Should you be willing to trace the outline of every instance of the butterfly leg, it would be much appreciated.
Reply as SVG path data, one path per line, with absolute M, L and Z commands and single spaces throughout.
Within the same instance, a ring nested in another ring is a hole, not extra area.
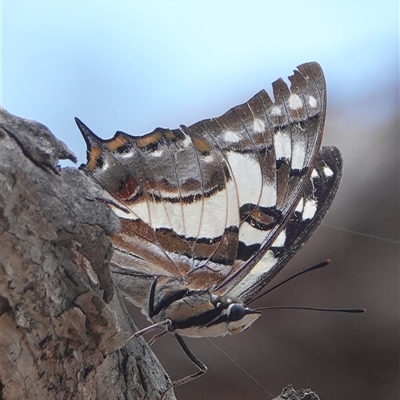
M 168 333 L 168 332 L 169 331 L 165 330 L 160 333 L 155 335 L 148 341 L 148 345 L 151 346 L 153 345 L 155 341 L 159 339 Z
M 176 339 L 186 354 L 189 358 L 199 369 L 199 371 L 193 374 L 187 376 L 176 381 L 173 381 L 171 386 L 162 394 L 161 400 L 164 399 L 168 391 L 174 387 L 184 384 L 196 379 L 206 373 L 208 369 L 206 365 L 191 352 L 184 341 L 180 335 L 175 334 Z
M 171 320 L 167 319 L 159 322 L 149 326 L 136 332 L 131 336 L 124 342 L 124 345 L 131 340 L 144 335 L 145 334 L 161 327 L 162 327 L 166 326 L 167 328 L 172 324 Z M 164 332 L 168 332 L 169 331 L 167 330 Z
M 199 377 L 205 373 L 206 373 L 208 369 L 206 365 L 191 352 L 184 341 L 183 340 L 181 336 L 177 334 L 175 334 L 175 336 L 178 342 L 186 354 L 189 358 L 199 369 L 199 371 L 191 375 L 185 377 L 173 382 L 173 386 L 178 386 L 189 382 Z

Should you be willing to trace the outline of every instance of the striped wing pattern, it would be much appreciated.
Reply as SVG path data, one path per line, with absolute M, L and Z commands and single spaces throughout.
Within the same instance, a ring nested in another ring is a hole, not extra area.
M 249 303 L 273 278 L 305 244 L 322 221 L 334 198 L 339 186 L 342 174 L 342 161 L 340 153 L 336 147 L 323 147 L 315 163 L 314 168 L 295 210 L 279 235 L 259 261 L 241 281 L 236 283 L 229 295 L 240 299 L 245 304 Z
M 221 295 L 229 293 L 247 301 L 261 290 L 306 241 L 322 220 L 336 191 L 341 173 L 340 155 L 335 148 L 320 148 L 325 115 L 325 82 L 321 68 L 316 62 L 300 65 L 290 78 L 290 87 L 281 79 L 273 83 L 274 102 L 263 90 L 246 103 L 233 108 L 220 117 L 202 121 L 190 126 L 172 130 L 159 128 L 139 138 L 118 131 L 111 140 L 102 140 L 78 120 L 78 124 L 85 138 L 88 148 L 88 161 L 82 168 L 113 196 L 117 204 L 114 208 L 121 220 L 122 230 L 113 239 L 115 250 L 113 265 L 121 271 L 152 276 L 183 277 L 191 288 L 211 288 Z

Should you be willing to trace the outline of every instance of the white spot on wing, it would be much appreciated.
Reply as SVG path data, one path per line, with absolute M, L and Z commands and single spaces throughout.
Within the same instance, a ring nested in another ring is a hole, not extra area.
M 207 237 L 212 238 L 222 235 L 226 227 L 239 225 L 239 208 L 237 204 L 237 200 L 234 182 L 231 180 L 227 182 L 226 189 L 218 192 L 211 196 L 206 198 L 204 198 L 201 223 L 200 229 L 198 235 L 200 237 Z M 191 221 L 192 217 L 192 213 L 189 211 L 185 216 L 185 221 Z M 189 229 L 191 233 L 197 228 L 195 227 Z
M 311 178 L 314 179 L 319 178 L 319 177 L 318 173 L 316 169 L 313 169 L 311 174 Z
M 191 139 L 189 135 L 186 135 L 185 139 L 182 141 L 181 145 L 186 148 L 188 146 L 192 143 Z
M 134 151 L 128 151 L 130 152 L 123 153 L 119 155 L 119 157 L 124 158 L 130 158 L 134 156 Z
M 326 165 L 323 169 L 326 176 L 329 177 L 333 176 L 333 171 L 327 166 Z
M 240 206 L 247 203 L 253 204 L 257 204 L 260 196 L 262 181 L 262 176 L 259 163 L 247 155 L 234 152 L 227 152 L 227 159 L 237 186 L 237 194 L 239 198 L 239 204 Z
M 281 109 L 277 106 L 275 106 L 271 108 L 271 112 L 270 110 L 272 116 L 280 116 L 282 113 Z
M 311 199 L 306 201 L 304 207 L 303 212 L 302 219 L 305 220 L 313 218 L 317 210 L 317 201 L 313 199 Z
M 296 94 L 291 94 L 289 98 L 288 103 L 290 108 L 295 110 L 303 107 L 302 101 L 301 101 L 300 97 Z
M 156 150 L 150 153 L 151 156 L 156 157 L 161 157 L 163 153 L 163 150 L 159 149 L 157 150 Z
M 317 106 L 317 101 L 313 96 L 309 95 L 308 102 L 310 107 L 312 108 L 316 108 Z
M 291 143 L 290 136 L 286 133 L 280 132 L 282 131 L 277 131 L 274 136 L 274 145 L 276 157 L 277 160 L 284 158 L 290 159 L 291 155 Z
M 263 183 L 261 196 L 259 201 L 259 205 L 263 207 L 272 207 L 276 205 L 277 201 L 277 197 L 276 182 L 270 182 L 264 181 Z
M 297 212 L 302 213 L 303 212 L 304 202 L 304 198 L 301 198 L 296 207 L 295 212 Z
M 145 201 L 141 201 L 141 202 L 136 203 L 133 205 L 128 206 L 130 207 L 124 206 L 127 208 L 132 212 L 132 214 L 128 214 L 123 211 L 119 208 L 111 206 L 116 215 L 122 218 L 127 219 L 135 220 L 140 219 L 145 222 L 148 223 L 150 222 L 149 214 L 147 205 Z
M 101 171 L 106 171 L 110 166 L 109 162 L 105 160 L 101 168 L 103 170 Z
M 226 131 L 224 134 L 224 139 L 226 142 L 233 143 L 239 142 L 241 140 L 241 136 L 234 132 L 230 131 Z
M 305 143 L 301 141 L 294 141 L 292 144 L 292 153 L 291 168 L 300 170 L 303 168 L 305 155 L 306 151 Z
M 269 233 L 270 231 L 271 230 L 265 231 L 263 231 L 256 228 L 252 226 L 248 223 L 245 221 L 240 225 L 239 234 L 239 240 L 246 244 L 246 245 L 261 244 Z
M 286 237 L 286 229 L 282 230 L 278 236 L 272 244 L 272 247 L 283 247 L 285 245 Z
M 203 160 L 205 161 L 203 162 L 209 163 L 214 161 L 214 157 L 211 153 L 210 155 L 205 156 Z
M 260 133 L 264 132 L 265 128 L 265 125 L 263 121 L 257 118 L 254 120 L 253 127 L 255 131 Z

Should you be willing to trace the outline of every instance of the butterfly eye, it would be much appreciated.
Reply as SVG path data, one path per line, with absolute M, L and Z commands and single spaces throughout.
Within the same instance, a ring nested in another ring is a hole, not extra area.
M 246 310 L 244 306 L 240 304 L 233 304 L 229 307 L 228 312 L 228 320 L 231 321 L 237 321 L 241 319 L 245 316 L 246 312 Z

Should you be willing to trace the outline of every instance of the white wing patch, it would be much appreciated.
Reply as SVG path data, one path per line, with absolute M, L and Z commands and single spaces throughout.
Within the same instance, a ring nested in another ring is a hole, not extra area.
M 198 237 L 214 238 L 222 235 L 226 227 L 227 214 L 226 213 L 227 195 L 226 190 L 222 190 L 209 197 L 204 198 L 200 231 L 199 229 Z M 188 237 L 197 237 L 192 235 L 196 229 L 197 231 L 199 226 L 193 226 L 191 224 L 184 234 Z M 188 216 L 193 215 L 189 209 Z M 192 205 L 184 205 L 184 207 L 189 207 Z M 187 219 L 190 221 L 192 216 Z M 221 211 L 221 205 L 223 206 Z
M 137 220 L 140 219 L 146 223 L 150 224 L 149 209 L 145 201 L 138 203 L 133 206 L 135 207 L 131 206 L 124 205 L 124 207 L 130 210 L 132 212 L 130 214 L 126 213 L 119 208 L 112 206 L 111 207 L 115 214 L 119 217 L 125 219 Z
M 299 109 L 303 107 L 303 104 L 300 98 L 297 94 L 291 94 L 288 101 L 289 107 L 294 110 Z
M 239 212 L 239 207 L 237 203 L 236 188 L 234 181 L 229 180 L 225 189 L 217 192 L 211 196 L 195 202 L 182 204 L 178 202 L 176 203 L 162 202 L 151 202 L 147 203 L 144 201 L 126 207 L 132 212 L 128 214 L 117 208 L 113 207 L 114 212 L 120 217 L 126 219 L 136 220 L 140 219 L 154 229 L 166 228 L 167 229 L 173 229 L 176 234 L 188 237 L 205 237 L 214 238 L 222 235 L 226 227 L 233 226 L 238 226 L 240 221 Z
M 247 245 L 251 245 L 259 243 L 262 243 L 270 231 L 263 231 L 256 228 L 250 225 L 248 222 L 244 221 L 240 226 L 239 233 L 239 240 L 245 244 Z
M 262 187 L 262 191 L 259 203 L 260 206 L 265 207 L 272 207 L 276 205 L 277 201 L 277 194 L 276 183 L 274 182 L 264 182 Z
M 311 174 L 311 178 L 314 179 L 320 178 L 319 177 L 319 175 L 316 169 L 313 169 Z
M 312 108 L 316 108 L 317 106 L 317 101 L 313 96 L 309 95 L 308 98 L 308 102 L 310 107 Z
M 327 166 L 326 165 L 323 169 L 324 172 L 327 177 L 329 177 L 333 176 L 333 171 Z
M 289 134 L 281 132 L 282 131 L 277 131 L 274 136 L 274 147 L 277 161 L 278 160 L 283 158 L 290 159 L 291 157 L 291 140 Z
M 159 150 L 156 150 L 150 153 L 150 156 L 155 157 L 161 157 L 163 153 L 163 150 L 161 149 L 157 149 Z
M 185 227 L 185 231 L 184 233 L 186 237 L 198 237 L 203 216 L 203 205 L 202 201 L 198 201 L 189 205 L 185 204 L 182 208 Z
M 122 158 L 131 158 L 135 156 L 136 152 L 132 151 L 128 151 L 130 152 L 125 152 L 119 155 Z
M 296 207 L 295 212 L 297 212 L 302 213 L 303 212 L 304 204 L 304 198 L 301 198 Z
M 229 143 L 236 143 L 240 141 L 241 140 L 241 136 L 234 132 L 230 131 L 226 131 L 224 134 L 224 140 Z
M 313 218 L 317 210 L 317 201 L 313 199 L 311 199 L 306 201 L 304 207 L 302 217 L 303 220 L 309 219 Z
M 294 141 L 292 144 L 292 153 L 291 168 L 300 170 L 303 168 L 306 151 L 305 143 L 301 141 Z
M 285 229 L 280 232 L 280 233 L 272 244 L 271 246 L 274 247 L 282 247 L 285 245 L 286 239 L 286 231 Z
M 110 169 L 110 165 L 108 161 L 106 159 L 103 163 L 102 167 L 101 168 L 101 169 L 103 172 L 107 170 L 109 167 Z
M 279 108 L 281 107 L 275 106 L 273 107 L 272 107 L 270 112 L 272 116 L 280 116 L 282 113 L 281 109 Z
M 243 154 L 230 151 L 231 152 L 227 152 L 227 159 L 237 186 L 237 194 L 239 198 L 239 206 L 249 203 L 252 204 L 257 204 L 259 199 L 262 185 L 262 177 L 260 165 L 257 161 Z
M 191 144 L 192 144 L 192 141 L 190 136 L 185 133 L 181 130 L 185 135 L 185 139 L 181 142 L 182 147 L 186 148 L 187 147 Z
M 265 125 L 263 121 L 257 118 L 254 121 L 253 126 L 254 130 L 259 133 L 261 133 L 265 131 Z

